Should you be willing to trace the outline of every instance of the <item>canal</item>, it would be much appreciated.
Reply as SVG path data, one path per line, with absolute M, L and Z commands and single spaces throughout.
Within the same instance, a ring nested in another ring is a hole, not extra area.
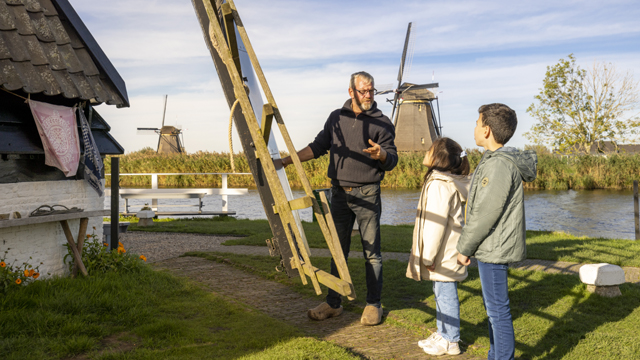
M 526 222 L 528 230 L 542 230 L 561 231 L 580 236 L 633 239 L 635 235 L 633 216 L 633 195 L 631 191 L 602 190 L 571 190 L 554 191 L 525 191 L 525 202 Z M 388 225 L 413 224 L 420 190 L 404 190 L 382 189 L 383 212 L 381 222 Z M 247 196 L 229 196 L 229 210 L 237 211 L 237 218 L 256 219 L 267 219 L 257 190 L 250 190 Z M 220 211 L 222 201 L 220 196 L 204 197 L 205 211 Z M 188 205 L 197 203 L 196 199 L 176 200 L 159 200 L 160 204 Z M 312 217 L 311 209 L 304 209 L 300 211 L 302 221 L 311 221 Z M 145 204 L 145 200 L 131 200 L 130 204 L 132 211 Z M 172 207 L 161 207 L 161 211 L 186 211 L 187 207 Z M 294 190 L 294 197 L 300 197 L 305 194 L 300 190 Z M 105 208 L 110 208 L 110 199 L 105 199 Z M 125 201 L 121 201 L 121 208 Z M 195 206 L 192 211 L 198 210 Z

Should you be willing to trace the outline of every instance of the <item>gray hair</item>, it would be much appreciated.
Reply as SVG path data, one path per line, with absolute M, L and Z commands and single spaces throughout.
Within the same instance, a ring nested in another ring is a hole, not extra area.
M 369 84 L 375 85 L 374 80 L 374 78 L 368 73 L 364 71 L 360 71 L 360 72 L 353 73 L 350 78 L 349 88 L 350 86 L 350 88 L 355 90 L 355 82 L 357 78 L 359 78 L 366 82 L 367 84 L 371 83 Z

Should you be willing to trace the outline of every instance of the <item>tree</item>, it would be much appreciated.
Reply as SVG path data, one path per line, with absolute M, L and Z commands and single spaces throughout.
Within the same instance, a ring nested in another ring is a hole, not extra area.
M 577 66 L 574 56 L 570 53 L 568 60 L 562 59 L 554 66 L 548 66 L 540 93 L 534 97 L 538 102 L 530 105 L 526 112 L 538 121 L 524 136 L 538 145 L 548 145 L 564 152 L 574 149 L 588 153 L 591 145 L 598 141 L 607 140 L 618 142 L 635 142 L 640 132 L 640 120 L 634 110 L 639 106 L 638 85 L 630 72 L 622 74 L 617 72 L 614 65 L 604 62 L 596 63 L 587 71 Z

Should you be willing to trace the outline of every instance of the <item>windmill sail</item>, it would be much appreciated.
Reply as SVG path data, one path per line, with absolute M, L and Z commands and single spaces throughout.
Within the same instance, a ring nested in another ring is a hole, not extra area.
M 397 78 L 398 82 L 397 88 L 400 88 L 402 81 L 405 68 L 405 62 L 408 48 L 410 40 L 412 26 L 412 22 L 409 22 L 405 39 L 401 61 L 398 76 Z M 397 105 L 399 95 L 396 91 L 393 102 L 393 108 L 391 118 L 393 120 L 395 126 L 397 121 L 394 117 Z

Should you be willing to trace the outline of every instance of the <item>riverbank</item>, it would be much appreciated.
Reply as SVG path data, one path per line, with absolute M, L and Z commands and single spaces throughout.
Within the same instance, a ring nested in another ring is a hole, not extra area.
M 541 152 L 538 156 L 538 178 L 533 182 L 524 184 L 526 189 L 534 190 L 601 189 L 632 189 L 633 180 L 638 180 L 640 172 L 640 155 L 629 155 L 619 154 L 607 156 L 557 156 Z M 192 173 L 231 172 L 230 158 L 228 153 L 219 153 L 199 152 L 191 154 L 180 154 L 158 155 L 150 148 L 120 156 L 120 173 Z M 405 189 L 418 189 L 422 184 L 425 168 L 422 164 L 424 153 L 400 153 L 397 167 L 392 171 L 387 173 L 381 185 L 386 188 Z M 221 177 L 214 175 L 196 175 L 192 176 L 159 176 L 159 186 L 171 188 L 208 187 L 221 187 Z M 327 155 L 302 164 L 313 188 L 325 188 L 330 186 L 330 180 L 325 176 L 329 160 Z M 151 187 L 151 180 L 149 176 L 126 176 L 120 178 L 120 186 L 125 187 Z M 228 187 L 255 188 L 253 176 L 244 176 L 229 176 Z M 241 153 L 234 154 L 235 172 L 250 172 L 246 159 Z M 286 171 L 292 187 L 301 189 L 302 185 L 293 167 L 288 167 Z M 483 156 L 478 150 L 466 150 L 473 170 Z M 110 173 L 110 156 L 105 161 L 105 172 Z M 110 186 L 110 180 L 107 176 L 107 186 Z

